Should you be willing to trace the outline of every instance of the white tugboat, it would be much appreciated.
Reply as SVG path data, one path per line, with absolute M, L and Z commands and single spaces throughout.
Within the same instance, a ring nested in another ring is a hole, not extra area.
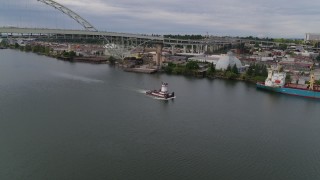
M 168 83 L 165 83 L 163 82 L 160 90 L 150 90 L 145 93 L 148 95 L 153 96 L 158 98 L 169 99 L 173 98 L 175 97 L 174 92 L 170 93 L 168 91 Z

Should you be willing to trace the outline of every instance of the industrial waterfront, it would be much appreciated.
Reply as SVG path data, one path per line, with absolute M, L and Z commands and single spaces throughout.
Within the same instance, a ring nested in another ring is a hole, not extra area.
M 162 74 L 146 74 L 128 73 L 107 64 L 98 65 L 94 64 L 72 63 L 21 51 L 6 49 L 0 51 L 0 160 L 0 180 L 21 179 L 25 180 L 44 179 L 229 179 L 261 180 L 280 179 L 320 179 L 320 150 L 320 120 L 320 102 L 316 100 L 290 96 L 257 90 L 254 84 L 238 81 L 214 79 L 214 80 Z M 168 82 L 170 91 L 174 91 L 178 98 L 168 101 L 157 100 L 145 95 L 146 90 L 159 88 L 162 81 Z

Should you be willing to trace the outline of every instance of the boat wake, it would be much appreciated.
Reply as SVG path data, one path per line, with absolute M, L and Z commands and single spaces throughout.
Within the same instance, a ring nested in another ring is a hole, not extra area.
M 142 94 L 147 94 L 145 93 L 149 90 L 140 89 L 136 89 L 135 91 Z
M 152 95 L 150 92 L 150 90 L 144 89 L 140 89 L 131 87 L 127 87 L 127 89 L 130 89 L 128 90 L 133 91 L 140 94 L 143 94 L 152 98 L 153 99 L 157 100 L 161 100 L 165 101 L 174 99 L 177 97 L 173 95 L 175 94 L 168 94 L 167 98 L 159 96 Z M 170 97 L 171 96 L 173 97 Z
M 96 79 L 89 78 L 81 76 L 74 75 L 65 73 L 58 73 L 54 74 L 55 76 L 60 77 L 71 80 L 80 81 L 87 83 L 103 83 L 104 81 Z

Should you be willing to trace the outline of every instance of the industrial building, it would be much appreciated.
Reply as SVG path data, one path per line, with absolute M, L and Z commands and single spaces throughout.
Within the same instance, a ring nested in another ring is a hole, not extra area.
M 306 41 L 320 41 L 320 33 L 306 33 L 305 40 Z

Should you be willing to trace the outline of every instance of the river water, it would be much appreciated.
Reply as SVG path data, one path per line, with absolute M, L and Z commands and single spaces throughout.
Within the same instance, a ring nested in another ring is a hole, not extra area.
M 65 62 L 43 56 L 11 50 L 0 50 L 0 180 L 38 180 L 48 179 L 53 180 L 122 179 L 126 180 L 135 179 L 186 179 L 253 180 L 288 179 L 293 180 L 310 179 L 320 179 L 320 101 L 278 94 L 257 90 L 253 84 L 233 81 L 200 79 L 162 74 L 149 75 L 145 74 L 128 73 L 108 65 L 97 65 Z M 175 92 L 177 98 L 169 101 L 158 100 L 144 95 L 146 89 L 159 89 L 162 81 L 168 82 L 170 90 Z

